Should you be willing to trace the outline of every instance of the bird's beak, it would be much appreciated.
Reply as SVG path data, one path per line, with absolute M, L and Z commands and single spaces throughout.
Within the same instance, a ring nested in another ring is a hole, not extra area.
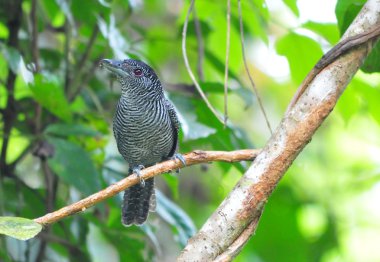
M 100 62 L 100 66 L 105 68 L 110 71 L 116 74 L 116 75 L 123 76 L 127 74 L 122 68 L 122 61 L 110 59 L 102 59 Z

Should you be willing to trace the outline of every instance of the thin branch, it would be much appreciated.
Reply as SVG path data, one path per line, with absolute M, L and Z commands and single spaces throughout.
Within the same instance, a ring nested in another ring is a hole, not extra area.
M 83 87 L 85 87 L 90 80 L 93 76 L 96 69 L 99 65 L 97 61 L 99 60 L 97 58 L 95 63 L 94 61 L 91 67 L 86 73 L 79 78 L 78 77 L 78 81 L 79 83 L 75 86 L 77 86 L 71 95 L 69 95 L 69 101 L 73 101 L 76 96 L 82 91 Z M 82 81 L 79 82 L 79 79 L 80 80 Z
M 219 116 L 219 114 L 216 110 L 211 104 L 197 81 L 190 67 L 187 55 L 186 46 L 186 37 L 189 18 L 193 8 L 195 0 L 191 0 L 190 6 L 188 10 L 184 24 L 182 35 L 182 51 L 185 64 L 185 66 L 197 90 L 209 109 L 210 109 L 217 119 L 222 123 L 223 123 L 223 119 Z
M 55 177 L 47 163 L 46 159 L 41 157 L 40 160 L 42 167 L 43 172 L 44 174 L 46 190 L 47 191 L 45 196 L 46 212 L 52 212 L 54 209 L 54 205 L 56 198 L 57 189 L 58 181 L 57 177 Z M 47 239 L 43 238 L 42 238 L 39 246 L 37 254 L 36 261 L 44 261 L 46 250 L 47 245 L 48 243 Z M 51 228 L 47 228 L 44 233 L 48 235 L 50 234 L 51 230 Z
M 342 93 L 363 62 L 375 43 L 374 39 L 350 49 L 346 54 L 340 56 L 317 75 L 307 88 L 303 96 L 299 98 L 293 109 L 286 113 L 276 131 L 234 188 L 217 209 L 210 217 L 195 236 L 191 238 L 179 257 L 176 261 L 212 261 L 232 246 L 251 222 L 256 220 L 260 215 L 271 194 L 289 167 L 303 149 L 311 140 L 313 135 L 333 109 Z M 380 5 L 377 4 L 378 0 L 368 0 L 359 14 L 349 28 L 343 39 L 350 35 L 354 35 L 364 31 L 369 32 L 380 27 Z M 256 228 L 256 224 L 252 225 Z
M 81 90 L 82 84 L 79 80 L 82 78 L 82 71 L 86 62 L 88 59 L 90 55 L 91 50 L 95 43 L 99 32 L 99 28 L 97 24 L 95 24 L 90 38 L 86 46 L 86 48 L 84 52 L 76 66 L 75 77 L 74 75 L 73 85 L 72 89 L 74 90 L 69 95 L 69 101 L 72 101 Z
M 199 97 L 199 93 L 196 90 L 196 88 L 194 84 L 178 83 L 172 84 L 174 83 L 165 83 L 164 85 L 166 89 L 167 90 L 171 92 L 180 92 L 181 94 L 182 95 Z
M 71 78 L 71 72 L 70 68 L 71 66 L 70 59 L 70 55 L 71 49 L 70 51 L 71 35 L 71 28 L 70 23 L 66 16 L 64 26 L 65 32 L 64 51 L 64 58 L 65 74 L 64 89 L 66 94 L 67 94 L 71 84 L 72 79 Z
M 31 13 L 30 11 L 31 31 L 31 40 L 32 60 L 34 64 L 35 68 L 34 69 L 34 73 L 38 73 L 40 70 L 39 58 L 38 39 L 38 32 L 37 13 L 36 15 L 37 9 L 37 0 L 32 0 Z M 38 138 L 41 129 L 42 107 L 40 103 L 36 102 L 34 102 L 35 109 L 34 126 L 35 133 Z
M 224 125 L 226 128 L 228 117 L 228 79 L 229 65 L 230 45 L 230 29 L 231 5 L 230 0 L 227 0 L 227 21 L 226 50 L 225 69 L 224 88 Z
M 31 43 L 32 55 L 32 59 L 34 63 L 35 67 L 35 71 L 39 72 L 39 58 L 38 39 L 38 35 L 37 18 L 36 14 L 37 6 L 37 0 L 32 0 L 30 16 L 31 24 L 31 31 L 32 29 L 31 36 Z
M 54 212 L 35 219 L 36 222 L 41 224 L 46 225 L 56 222 L 66 217 L 87 209 L 95 204 L 113 196 L 131 186 L 137 184 L 140 180 L 135 173 L 106 188 L 88 197 Z M 186 166 L 190 166 L 201 163 L 206 163 L 214 161 L 220 161 L 232 163 L 232 162 L 247 161 L 252 161 L 261 150 L 250 150 L 241 150 L 226 152 L 228 151 L 194 151 L 184 155 L 186 162 Z M 148 179 L 163 173 L 178 169 L 183 167 L 182 163 L 177 160 L 170 160 L 155 165 L 151 167 L 141 170 L 141 178 Z
M 264 116 L 266 123 L 267 126 L 270 131 L 271 135 L 273 132 L 270 124 L 265 110 L 262 102 L 261 97 L 257 88 L 250 73 L 245 53 L 244 38 L 244 31 L 242 14 L 241 1 L 242 0 L 238 0 L 238 7 L 239 19 L 240 29 L 241 47 L 242 55 L 244 63 L 244 66 L 249 79 L 252 87 L 258 100 L 259 106 Z
M 198 55 L 197 70 L 199 79 L 203 82 L 204 80 L 204 72 L 203 68 L 204 54 L 204 44 L 202 35 L 202 31 L 200 23 L 198 18 L 196 14 L 196 10 L 197 9 L 193 8 L 193 13 L 195 29 L 196 37 L 197 37 L 198 49 L 197 48 Z
M 85 64 L 85 63 L 88 59 L 93 46 L 94 46 L 96 40 L 99 32 L 99 28 L 97 24 L 95 24 L 90 38 L 86 46 L 85 52 L 83 54 L 76 67 L 77 70 L 82 70 Z
M 68 240 L 45 232 L 41 232 L 39 235 L 40 238 L 47 241 L 48 242 L 58 243 L 59 244 L 66 247 L 68 250 L 73 251 L 77 253 L 81 253 L 82 252 L 80 248 L 80 247 L 75 244 L 72 243 Z

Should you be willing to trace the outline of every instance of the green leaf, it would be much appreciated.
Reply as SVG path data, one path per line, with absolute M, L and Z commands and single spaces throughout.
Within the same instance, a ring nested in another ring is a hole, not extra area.
M 52 23 L 52 25 L 56 27 L 63 26 L 65 21 L 65 17 L 60 7 L 57 3 L 57 1 L 47 0 L 41 0 L 43 1 L 39 1 L 39 5 L 43 11 L 46 19 Z
M 98 2 L 102 5 L 106 7 L 110 7 L 111 5 L 111 3 L 110 3 L 105 0 L 98 0 Z
M 297 5 L 297 0 L 283 0 L 284 4 L 298 17 L 299 17 L 299 11 Z
M 100 228 L 95 225 L 91 223 L 90 222 L 89 228 L 89 232 L 87 236 L 87 242 L 86 240 L 87 248 L 87 249 L 92 259 L 92 261 L 118 261 L 119 259 L 119 255 L 116 249 L 103 234 Z
M 38 223 L 37 223 L 33 220 L 20 217 L 0 217 L 0 234 L 8 235 L 8 236 L 21 240 L 27 240 L 34 237 L 35 236 L 42 230 L 42 225 Z
M 219 59 L 211 50 L 205 49 L 205 57 L 207 60 L 215 69 L 217 71 L 224 76 L 225 68 L 224 62 Z M 238 79 L 238 77 L 229 67 L 228 72 L 228 73 L 231 78 Z
M 181 128 L 184 134 L 184 140 L 194 140 L 200 138 L 207 137 L 211 134 L 215 133 L 216 130 L 205 125 L 197 121 L 197 117 L 194 113 L 195 109 L 190 100 L 183 97 L 177 96 L 171 96 L 171 98 L 176 107 L 180 122 L 181 122 Z M 204 106 L 205 110 L 210 110 L 205 106 Z
M 378 105 L 378 100 L 380 96 L 380 88 L 378 87 L 372 86 L 365 82 L 358 80 L 353 81 L 353 82 L 358 91 L 363 98 L 362 101 L 364 105 L 367 109 L 368 111 L 377 122 L 379 125 L 380 123 L 380 108 Z
M 20 73 L 25 83 L 33 83 L 34 79 L 33 78 L 33 74 L 27 69 L 23 58 L 17 49 L 3 45 L 0 42 L 0 49 L 4 57 L 8 63 L 10 68 L 14 74 L 18 74 Z
M 146 235 L 149 239 L 150 243 L 151 242 L 157 251 L 158 250 L 160 249 L 160 242 L 155 233 L 152 226 L 147 223 L 145 223 L 140 227 L 141 229 Z
M 242 87 L 242 84 L 239 83 L 239 86 L 235 88 L 231 89 L 230 87 L 228 90 L 228 94 L 233 93 L 237 94 L 240 98 L 244 100 L 245 103 L 245 107 L 249 107 L 254 101 L 254 97 L 253 92 L 246 88 Z M 216 93 L 223 94 L 224 92 L 224 84 L 216 82 L 202 82 L 200 83 L 202 90 L 206 93 Z
M 111 9 L 106 6 L 107 1 L 108 2 L 113 2 L 109 0 L 105 1 L 71 1 L 71 10 L 76 22 L 80 22 L 83 23 L 81 26 L 87 25 L 92 27 L 96 23 L 97 19 L 97 17 L 109 17 Z M 124 9 L 120 9 L 126 12 L 128 12 L 128 10 Z
M 342 95 L 337 104 L 336 109 L 341 115 L 343 119 L 346 123 L 357 113 L 360 112 L 360 98 L 361 96 L 359 91 L 357 90 L 357 86 L 355 78 L 354 78 L 349 87 Z
M 72 119 L 72 114 L 70 110 L 69 104 L 65 97 L 63 89 L 60 85 L 57 79 L 44 75 L 39 74 L 35 76 L 35 83 L 30 85 L 33 95 L 36 101 L 37 101 L 45 108 L 53 114 L 65 121 L 69 123 Z
M 78 145 L 63 139 L 48 137 L 48 142 L 54 146 L 55 150 L 54 156 L 48 160 L 49 165 L 53 170 L 62 180 L 78 189 L 81 192 L 87 195 L 94 193 L 100 189 L 100 178 L 92 160 L 86 151 Z
M 177 175 L 173 174 L 168 174 L 161 177 L 166 181 L 166 182 L 172 193 L 174 199 L 178 199 L 179 195 L 179 180 Z
M 337 18 L 338 24 L 341 34 L 343 34 L 362 8 L 366 1 L 367 0 L 338 0 L 337 4 L 336 5 L 335 13 Z
M 369 55 L 368 56 L 365 60 L 364 63 L 361 68 L 364 72 L 369 73 L 380 72 L 380 42 L 377 42 L 377 43 L 373 48 Z
M 126 57 L 125 52 L 130 48 L 129 44 L 122 34 L 116 26 L 115 16 L 111 15 L 109 24 L 108 25 L 106 21 L 100 17 L 98 17 L 98 24 L 101 34 L 109 41 L 109 45 L 112 49 L 115 56 L 116 57 Z
M 249 33 L 256 37 L 258 37 L 267 44 L 269 43 L 268 35 L 266 29 L 269 18 L 270 17 L 267 5 L 266 6 L 265 0 L 254 0 L 252 1 L 242 1 L 241 5 L 242 7 L 242 11 L 243 25 L 245 34 Z M 238 20 L 237 9 L 233 8 L 232 10 L 231 17 L 232 26 L 237 26 L 236 20 Z M 240 33 L 240 27 L 238 31 Z
M 310 38 L 302 35 L 297 34 L 292 32 L 286 35 L 280 39 L 276 42 L 276 50 L 278 54 L 286 57 L 289 63 L 292 79 L 297 83 L 301 83 L 304 78 L 307 74 L 321 57 L 323 53 L 319 44 Z
M 71 11 L 69 3 L 71 3 L 67 0 L 55 0 L 58 5 L 63 13 L 64 13 L 68 21 L 72 27 L 73 32 L 74 30 L 74 36 L 76 33 L 76 29 L 74 20 L 73 15 Z
M 310 30 L 326 39 L 330 44 L 334 44 L 338 42 L 339 40 L 339 32 L 338 27 L 334 24 L 324 24 L 311 21 L 309 21 L 302 25 L 302 27 Z
M 57 124 L 52 124 L 48 126 L 45 130 L 45 134 L 51 134 L 64 137 L 69 136 L 98 136 L 101 134 L 95 130 L 92 129 L 87 126 L 82 125 L 78 124 L 74 124 L 56 123 Z
M 4 23 L 0 22 L 0 38 L 5 39 L 7 39 L 9 35 L 9 31 L 7 27 L 6 27 Z
M 156 190 L 157 204 L 157 210 L 156 210 L 160 217 L 161 217 L 168 223 L 173 226 L 176 232 L 175 233 L 182 248 L 186 245 L 188 239 L 196 233 L 196 229 L 194 224 L 190 217 L 178 206 L 164 195 L 160 191 Z
M 335 11 L 337 16 L 338 24 L 341 34 L 343 34 L 355 18 L 360 11 L 364 4 L 365 4 L 366 0 L 338 0 Z M 380 43 L 378 42 L 364 62 L 363 66 L 361 68 L 364 72 L 369 73 L 380 72 Z
M 21 55 L 20 54 L 16 49 L 12 47 L 8 47 L 4 45 L 1 45 L 1 49 L 4 57 L 8 63 L 10 68 L 11 69 L 13 73 L 17 74 L 18 73 L 19 65 L 21 59 Z

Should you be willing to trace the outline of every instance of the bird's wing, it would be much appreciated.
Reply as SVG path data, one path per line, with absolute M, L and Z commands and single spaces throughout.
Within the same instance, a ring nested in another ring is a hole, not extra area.
M 173 105 L 169 100 L 165 99 L 165 104 L 169 114 L 170 119 L 172 124 L 173 134 L 173 145 L 168 157 L 173 157 L 178 147 L 178 136 L 180 127 L 180 123 L 177 114 Z

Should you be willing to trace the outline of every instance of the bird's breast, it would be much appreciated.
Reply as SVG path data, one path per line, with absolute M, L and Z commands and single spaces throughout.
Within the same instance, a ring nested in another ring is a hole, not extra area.
M 121 154 L 130 166 L 139 165 L 141 164 L 146 166 L 154 164 L 161 161 L 167 157 L 171 150 L 174 142 L 173 133 L 173 127 L 166 107 L 162 104 L 148 104 L 144 106 L 137 107 L 125 105 L 119 102 L 114 119 L 113 127 L 118 149 Z

